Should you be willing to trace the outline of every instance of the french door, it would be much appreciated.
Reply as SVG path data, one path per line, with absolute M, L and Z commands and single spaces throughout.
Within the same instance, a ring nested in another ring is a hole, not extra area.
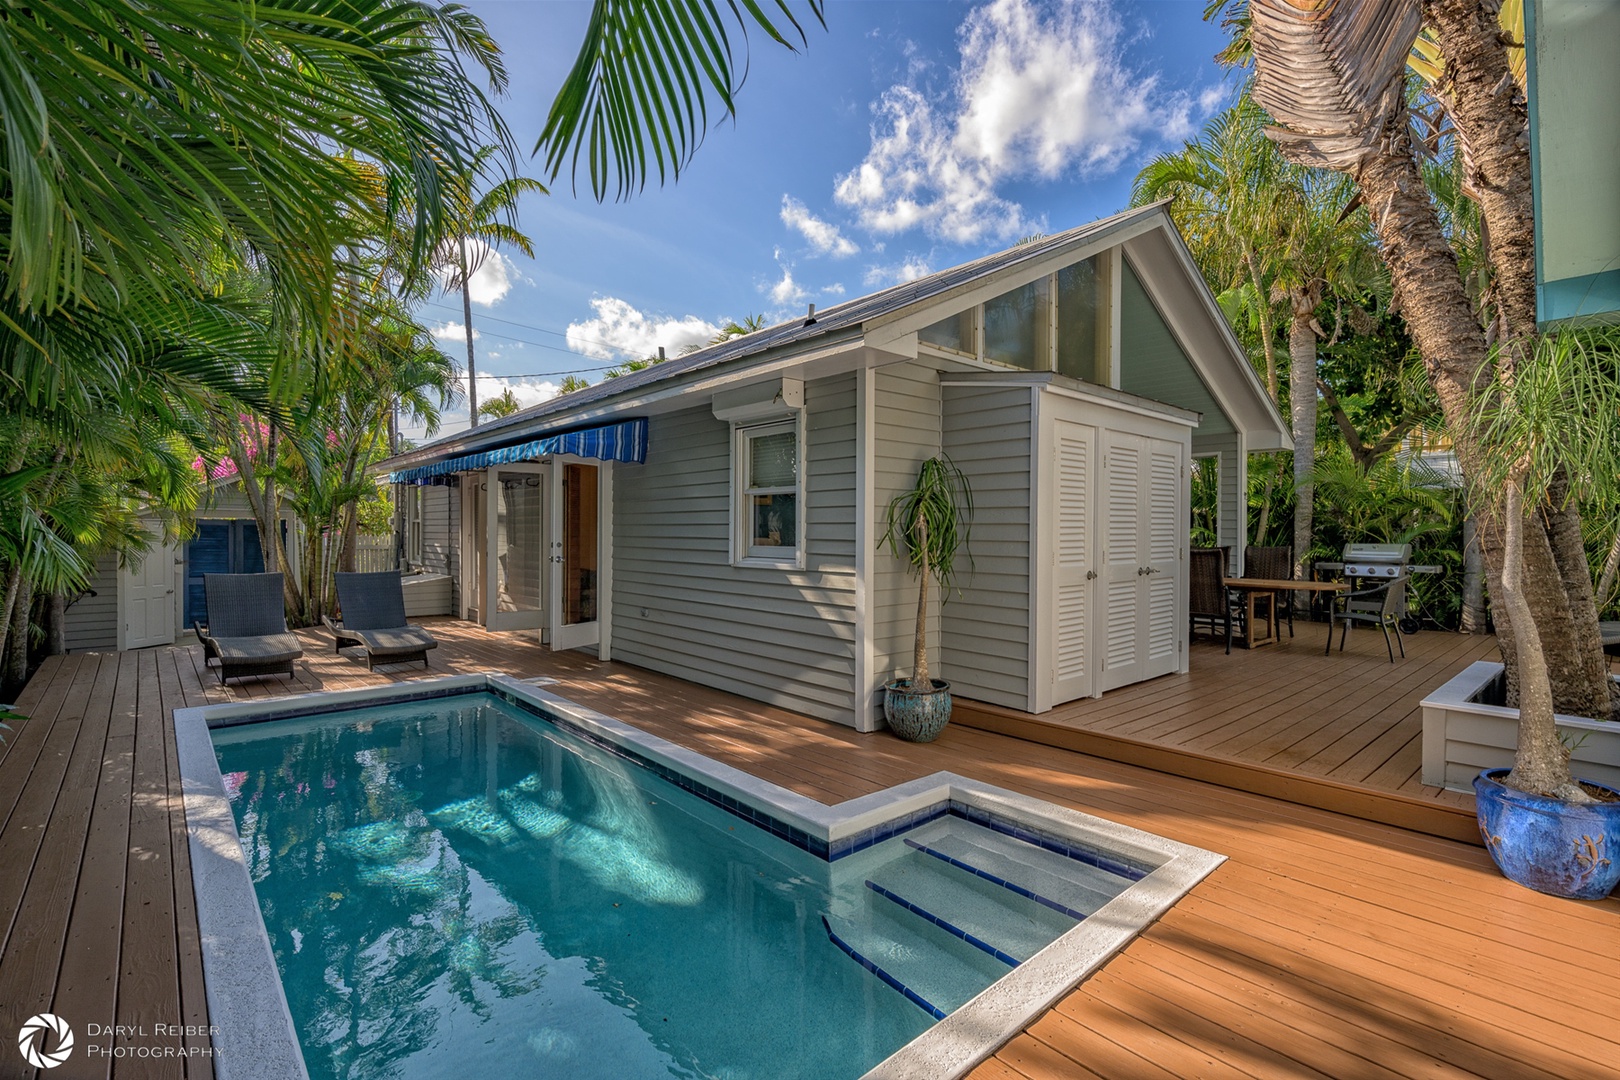
M 544 530 L 546 471 L 541 465 L 513 464 L 488 468 L 483 491 L 486 533 L 483 592 L 484 625 L 493 630 L 524 630 L 541 628 L 545 617 L 544 591 L 545 539 Z
M 556 460 L 551 475 L 550 520 L 552 524 L 550 546 L 548 623 L 550 644 L 553 649 L 572 649 L 599 643 L 600 637 L 599 608 L 604 601 L 604 465 Z
M 1184 631 L 1178 605 L 1179 562 L 1185 530 L 1182 447 L 1180 443 L 1106 430 L 1102 438 L 1103 541 L 1099 691 L 1103 691 L 1177 670 L 1180 635 Z

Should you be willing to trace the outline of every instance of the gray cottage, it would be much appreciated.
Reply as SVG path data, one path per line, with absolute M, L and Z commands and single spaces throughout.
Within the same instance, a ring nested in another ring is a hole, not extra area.
M 946 452 L 969 476 L 978 510 L 960 592 L 931 612 L 933 661 L 958 695 L 1031 712 L 1186 668 L 1188 523 L 1192 458 L 1219 458 L 1219 543 L 1243 550 L 1247 454 L 1291 448 L 1290 436 L 1218 309 L 1162 203 L 1116 215 L 628 374 L 410 451 L 383 464 L 400 491 L 402 545 L 409 563 L 448 584 L 450 612 L 494 629 L 533 629 L 550 648 L 577 648 L 869 731 L 881 725 L 881 686 L 909 669 L 917 583 L 879 543 L 887 502 L 910 485 L 922 460 Z

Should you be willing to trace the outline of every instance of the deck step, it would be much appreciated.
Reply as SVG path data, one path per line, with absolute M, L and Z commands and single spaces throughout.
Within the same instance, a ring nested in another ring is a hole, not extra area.
M 867 970 L 935 1018 L 942 1019 L 1009 971 L 1006 964 L 920 917 L 872 894 L 872 902 L 855 917 L 822 916 L 830 941 Z
M 903 839 L 913 850 L 1033 900 L 1047 908 L 1075 919 L 1084 919 L 1130 886 L 1133 880 L 1080 861 L 974 825 L 966 828 L 949 821 L 916 830 Z
M 973 873 L 914 849 L 875 872 L 866 884 L 877 895 L 925 919 L 1013 966 L 1025 961 L 1076 924 L 1076 919 Z

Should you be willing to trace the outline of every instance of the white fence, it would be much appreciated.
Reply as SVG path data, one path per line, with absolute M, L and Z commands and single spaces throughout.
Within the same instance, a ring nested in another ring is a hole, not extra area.
M 371 572 L 396 569 L 394 537 L 390 536 L 378 536 L 360 535 L 356 549 L 355 569 L 360 572 Z

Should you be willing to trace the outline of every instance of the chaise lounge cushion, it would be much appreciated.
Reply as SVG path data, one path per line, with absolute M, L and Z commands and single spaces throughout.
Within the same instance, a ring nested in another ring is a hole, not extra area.
M 361 642 L 370 653 L 377 657 L 395 655 L 416 654 L 428 649 L 436 648 L 438 643 L 429 631 L 420 626 L 407 625 L 383 629 L 357 630 L 344 627 L 342 633 Z
M 247 637 L 218 637 L 210 635 L 207 640 L 221 660 L 228 664 L 271 664 L 289 662 L 302 656 L 302 646 L 298 638 L 291 632 Z

